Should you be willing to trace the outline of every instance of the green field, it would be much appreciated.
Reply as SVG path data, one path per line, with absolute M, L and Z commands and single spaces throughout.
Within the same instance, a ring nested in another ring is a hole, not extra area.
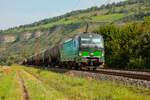
M 110 22 L 118 20 L 128 15 L 122 14 L 110 14 L 110 15 L 96 16 L 91 18 L 95 21 L 105 21 L 109 22 L 110 20 Z
M 93 22 L 102 21 L 107 22 L 111 22 L 119 20 L 122 18 L 126 17 L 127 16 L 131 14 L 126 14 L 120 13 L 122 14 L 115 14 L 101 15 L 93 16 L 91 17 L 90 15 L 84 16 L 82 17 L 86 19 L 82 20 L 84 19 L 80 18 L 82 15 L 82 14 L 75 17 L 73 16 L 74 17 L 63 18 L 55 22 L 52 22 L 47 24 L 41 25 L 30 27 L 23 28 L 25 29 L 23 30 L 30 31 L 43 28 L 51 28 L 55 26 L 64 25 L 74 24 L 84 22 L 84 20 Z M 15 31 L 22 31 L 22 29 L 18 29 Z M 92 19 L 87 19 L 90 18 Z
M 38 69 L 20 66 L 18 65 L 14 65 L 9 72 L 9 73 L 2 72 L 2 74 L 0 77 L 0 100 L 22 100 L 23 96 L 23 92 L 19 84 L 18 79 L 19 78 L 17 72 L 21 73 L 21 75 L 25 83 L 24 83 L 28 91 L 29 97 L 30 100 L 149 100 L 150 98 L 150 91 L 149 91 L 145 89 L 138 89 L 130 86 L 125 86 L 120 84 L 114 83 L 107 81 L 98 81 L 91 79 L 86 79 L 77 77 L 69 76 L 65 75 L 67 74 L 62 74 Z

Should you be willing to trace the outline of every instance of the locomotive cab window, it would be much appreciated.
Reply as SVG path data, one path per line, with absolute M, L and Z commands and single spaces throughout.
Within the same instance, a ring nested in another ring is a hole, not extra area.
M 94 37 L 90 36 L 92 37 L 88 36 L 90 37 L 81 37 L 81 47 L 92 47 L 103 48 L 103 41 L 102 37 L 98 37 L 92 36 Z

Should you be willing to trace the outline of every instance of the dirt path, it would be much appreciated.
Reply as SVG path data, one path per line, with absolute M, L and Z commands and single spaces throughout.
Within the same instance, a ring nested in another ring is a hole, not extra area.
M 48 89 L 48 85 L 46 88 L 46 84 L 43 83 L 42 80 L 39 79 L 39 78 L 32 74 L 24 70 L 21 71 L 26 75 L 27 75 L 28 79 L 35 81 L 40 88 L 41 86 L 42 91 L 46 94 L 49 95 L 50 91 L 48 91 L 53 89 L 49 88 Z
M 43 82 L 35 76 L 32 74 L 24 70 L 21 71 L 26 75 L 27 75 L 28 79 L 33 80 L 41 87 L 42 87 L 43 90 L 46 95 L 48 91 L 46 88 L 44 83 L 43 85 Z
M 17 71 L 18 79 L 19 83 L 23 93 L 23 100 L 29 100 L 29 96 L 28 91 L 26 87 L 23 79 L 19 71 Z
M 29 80 L 26 81 L 30 80 L 30 82 L 33 81 L 34 83 L 33 84 L 37 86 L 38 86 L 38 87 L 37 95 L 39 92 L 38 91 L 42 91 L 42 95 L 41 93 L 40 95 L 39 93 L 39 97 L 41 94 L 41 98 L 43 93 L 43 95 L 44 95 L 43 99 L 40 100 L 69 100 L 67 96 L 63 96 L 65 95 L 60 91 L 59 91 L 56 89 L 52 87 L 41 79 L 35 75 L 25 70 L 22 70 L 23 75 L 25 75 L 25 78 Z M 31 96 L 33 94 L 31 91 Z

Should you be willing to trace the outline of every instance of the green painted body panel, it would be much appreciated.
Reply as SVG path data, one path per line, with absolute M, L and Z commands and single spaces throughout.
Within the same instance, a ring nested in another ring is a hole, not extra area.
M 93 56 L 96 57 L 101 57 L 102 55 L 102 51 L 97 51 L 93 53 Z
M 79 42 L 74 39 L 70 39 L 72 40 L 69 40 L 63 43 L 62 47 L 60 51 L 61 51 L 61 61 L 73 61 L 77 58 L 75 57 L 78 57 L 78 53 L 79 49 L 78 47 L 78 43 L 76 42 Z
M 91 57 L 89 56 L 98 57 L 102 57 L 102 51 L 101 50 L 97 51 L 99 50 L 95 51 L 91 51 L 87 50 L 88 51 L 82 51 L 80 52 L 82 57 Z

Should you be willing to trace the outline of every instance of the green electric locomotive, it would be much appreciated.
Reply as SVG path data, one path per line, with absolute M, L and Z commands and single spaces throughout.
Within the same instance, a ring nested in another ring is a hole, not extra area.
M 94 70 L 101 65 L 103 66 L 105 62 L 104 51 L 104 41 L 102 36 L 98 34 L 92 33 L 82 33 L 73 38 L 69 39 L 61 44 L 59 48 L 60 52 L 60 61 L 62 64 L 60 65 L 65 65 L 65 66 L 69 65 L 70 66 L 74 66 L 78 69 L 83 68 L 93 69 Z
M 83 69 L 91 69 L 96 70 L 97 67 L 102 66 L 103 66 L 105 62 L 104 49 L 104 41 L 102 36 L 98 34 L 94 33 L 89 33 L 85 32 L 87 33 L 82 33 L 59 44 L 45 50 L 39 54 L 32 56 L 22 63 L 24 63 L 24 64 L 40 66 L 45 67 L 54 67 L 56 66 L 68 68 Z

